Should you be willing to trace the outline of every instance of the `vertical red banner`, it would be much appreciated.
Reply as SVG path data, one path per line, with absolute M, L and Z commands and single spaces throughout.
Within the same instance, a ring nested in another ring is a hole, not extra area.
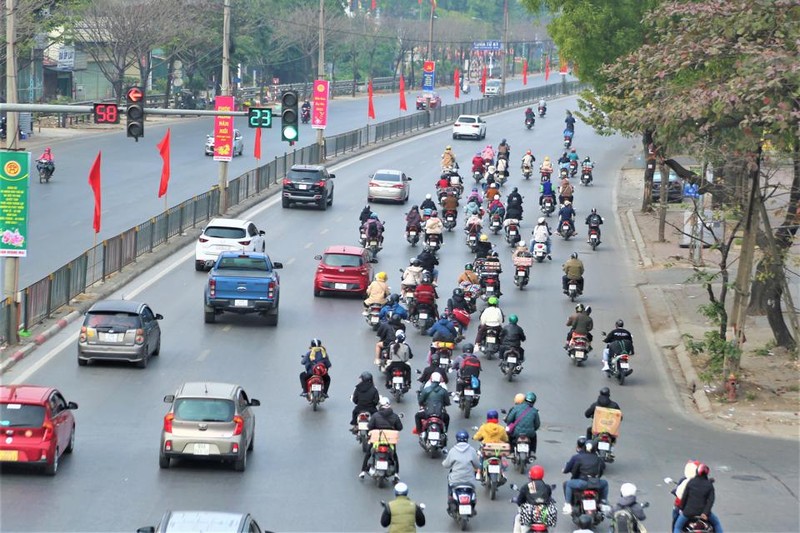
M 405 94 L 405 85 L 404 78 L 401 74 L 399 82 L 399 104 L 400 110 L 407 111 L 407 106 Z
M 373 83 L 371 78 L 368 83 L 368 118 L 375 119 L 376 117 L 373 100 Z
M 523 75 L 523 85 L 527 85 L 528 81 L 528 63 L 526 59 L 523 59 L 522 65 Z
M 487 77 L 487 68 L 484 64 L 482 71 L 480 89 L 482 93 L 485 93 Z
M 99 233 L 101 228 L 101 154 L 99 151 L 89 173 L 88 182 L 93 192 L 94 200 L 93 223 L 93 228 L 95 233 Z
M 233 156 L 234 121 L 232 116 L 216 116 L 214 128 L 214 146 L 213 159 L 216 161 L 231 161 Z M 215 103 L 215 110 L 220 111 L 234 111 L 234 96 L 216 96 Z
M 455 99 L 459 99 L 460 95 L 460 73 L 458 68 L 457 67 L 454 71 L 454 95 Z
M 325 129 L 327 125 L 327 118 L 329 98 L 329 81 L 325 80 L 315 80 L 312 95 L 312 117 L 311 124 L 313 129 Z
M 545 81 L 548 81 L 550 76 L 550 57 L 548 56 L 546 57 L 545 66 Z
M 161 178 L 158 193 L 158 198 L 163 197 L 167 193 L 171 170 L 170 165 L 170 128 L 168 128 L 164 138 L 156 145 L 163 160 Z
M 255 137 L 254 152 L 254 156 L 256 160 L 261 160 L 261 141 L 262 131 L 261 133 L 262 128 L 256 128 Z

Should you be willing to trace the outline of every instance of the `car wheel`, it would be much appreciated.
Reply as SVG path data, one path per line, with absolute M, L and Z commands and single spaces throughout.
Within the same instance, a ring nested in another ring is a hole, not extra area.
M 328 206 L 332 206 L 333 205 L 334 197 L 334 190 L 332 189 L 329 197 L 327 203 Z
M 44 472 L 46 475 L 53 476 L 57 474 L 59 463 L 59 451 L 57 447 L 54 453 L 54 457 L 52 463 L 46 464 L 44 468 Z
M 141 369 L 145 369 L 147 367 L 149 360 L 149 355 L 147 350 L 146 350 L 142 359 L 141 360 L 136 362 L 136 364 L 137 368 Z
M 83 359 L 79 358 L 78 359 L 78 365 L 81 366 L 85 366 L 88 364 L 88 360 Z
M 159 455 L 159 467 L 162 469 L 169 469 L 170 467 L 171 459 L 167 457 L 162 453 L 160 454 Z
M 196 261 L 195 264 L 195 270 L 198 271 L 204 271 L 205 267 L 204 263 Z
M 69 442 L 67 448 L 65 448 L 65 453 L 72 453 L 74 449 L 75 439 L 75 426 L 73 426 L 72 429 Z
M 323 211 L 327 210 L 328 204 L 327 196 L 324 196 L 323 198 L 319 200 L 318 204 L 318 208 Z
M 289 200 L 284 198 L 283 200 L 282 198 L 282 207 L 285 208 L 289 208 L 290 206 L 290 202 Z
M 316 287 L 313 291 L 314 296 L 317 297 L 321 297 L 323 294 L 321 290 L 317 290 Z
M 249 452 L 252 452 L 254 448 L 255 434 L 253 433 L 253 434 L 251 437 L 250 442 L 247 448 L 248 453 Z M 253 426 L 253 431 L 254 433 L 254 428 Z
M 213 309 L 209 310 L 210 309 L 206 309 L 204 312 L 204 323 L 208 324 L 212 324 L 215 323 L 216 315 Z
M 403 199 L 402 203 L 406 205 L 409 200 L 410 194 L 411 193 L 407 192 L 404 199 Z
M 452 139 L 457 140 L 458 138 L 457 134 L 453 133 L 452 135 Z
M 155 349 L 152 354 L 154 356 L 159 356 L 160 354 L 161 344 L 161 340 L 159 337 L 159 340 L 157 344 Z
M 246 470 L 247 458 L 247 451 L 243 451 L 240 459 L 234 460 L 234 467 L 235 471 L 242 472 Z
M 279 319 L 279 310 L 277 307 L 272 310 L 266 315 L 266 321 L 267 325 L 272 326 L 277 326 Z

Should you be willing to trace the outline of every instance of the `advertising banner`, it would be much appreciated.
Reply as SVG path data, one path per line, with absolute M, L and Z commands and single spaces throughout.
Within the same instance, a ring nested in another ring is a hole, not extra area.
M 422 88 L 424 92 L 433 92 L 435 83 L 435 61 L 425 61 L 423 65 L 423 71 L 422 76 L 423 86 Z
M 216 116 L 214 126 L 214 152 L 213 159 L 216 161 L 231 161 L 233 154 L 234 121 L 232 116 Z M 220 111 L 233 111 L 234 105 L 234 100 L 233 96 L 216 96 L 215 101 L 215 110 Z
M 0 256 L 23 257 L 27 256 L 27 247 L 28 193 L 30 178 L 30 152 L 0 152 Z
M 329 81 L 325 80 L 316 80 L 314 83 L 312 97 L 312 128 L 317 129 L 325 129 L 327 125 L 327 119 L 329 95 Z

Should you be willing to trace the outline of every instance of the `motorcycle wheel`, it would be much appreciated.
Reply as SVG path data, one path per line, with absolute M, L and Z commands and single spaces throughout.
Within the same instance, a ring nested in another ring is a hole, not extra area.
M 513 366 L 507 368 L 507 374 L 506 376 L 509 383 L 512 381 L 514 375 Z
M 572 302 L 574 302 L 576 298 L 576 293 L 570 293 L 569 295 L 571 303 Z
M 386 479 L 385 476 L 381 475 L 382 476 L 378 477 L 376 481 L 377 483 L 378 488 L 384 488 Z
M 620 368 L 618 368 L 617 373 L 617 379 L 620 386 L 624 385 L 625 378 L 626 376 L 624 370 Z
M 463 400 L 461 400 L 464 404 L 462 409 L 464 416 L 465 420 L 469 418 L 471 413 L 471 407 L 472 409 L 471 403 L 472 403 L 470 399 L 466 397 L 465 396 Z
M 527 454 L 523 453 L 518 456 L 517 463 L 517 468 L 520 474 L 524 474 L 524 471 L 527 465 L 528 459 Z
M 591 243 L 592 250 L 595 251 L 597 246 L 597 242 L 596 240 L 592 240 Z
M 494 478 L 490 478 L 489 483 L 489 495 L 491 500 L 495 500 L 496 496 L 497 488 L 497 480 Z
M 399 389 L 393 389 L 393 396 L 396 403 L 399 403 L 402 397 L 402 391 Z
M 465 531 L 466 530 L 468 525 L 469 519 L 467 518 L 460 517 L 458 521 L 459 522 L 459 526 L 461 531 Z

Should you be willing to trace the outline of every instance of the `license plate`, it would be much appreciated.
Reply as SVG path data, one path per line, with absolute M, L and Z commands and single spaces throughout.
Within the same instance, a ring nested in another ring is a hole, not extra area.
M 335 283 L 334 285 L 335 289 L 340 290 L 346 290 L 347 288 L 347 284 L 343 283 Z
M 625 362 L 621 362 L 623 363 L 620 363 L 620 368 L 624 369 L 628 369 L 630 368 L 630 364 Z
M 575 284 L 570 284 L 569 286 L 569 290 L 572 291 L 577 291 L 577 285 Z
M 409 233 L 410 237 L 411 235 L 412 237 L 417 235 L 417 232 L 415 231 L 410 231 Z
M 472 514 L 472 512 L 471 505 L 459 505 L 458 511 L 460 515 L 464 515 L 468 516 Z
M 376 315 L 371 315 L 370 318 L 370 323 L 374 325 L 374 324 L 378 324 L 379 320 L 379 317 Z
M 464 395 L 467 396 L 473 396 L 475 395 L 475 391 L 471 389 L 465 389 L 464 391 Z
M 526 273 L 526 271 L 524 270 L 517 270 L 517 276 L 523 278 L 525 277 Z
M 419 313 L 419 318 L 424 320 L 428 318 L 428 314 L 426 313 Z
M 206 443 L 195 443 L 193 453 L 195 455 L 210 455 L 210 445 Z
M 598 443 L 598 448 L 599 450 L 608 451 L 610 450 L 610 443 L 608 442 L 602 442 L 602 441 Z
M 359 422 L 358 425 L 358 429 L 360 430 L 364 430 L 364 431 L 368 430 L 368 422 L 364 421 L 366 422 Z
M 488 293 L 493 293 L 494 291 L 494 287 L 492 286 L 487 286 L 486 291 Z
M 120 342 L 125 334 L 107 333 L 99 333 L 99 340 L 102 342 Z
M 450 222 L 452 222 L 456 219 L 452 216 L 448 216 L 446 220 Z
M 388 461 L 382 460 L 380 460 L 376 462 L 376 469 L 379 470 L 388 470 Z
M 323 388 L 322 385 L 323 384 L 312 384 L 311 387 L 312 392 L 321 392 Z
M 401 376 L 394 376 L 392 380 L 392 383 L 402 385 L 404 382 L 404 378 Z
M 18 461 L 18 450 L 2 450 L 0 453 L 0 461 L 8 461 L 12 462 L 14 461 Z
M 579 350 L 577 351 L 575 351 L 575 357 L 578 358 L 583 358 L 584 356 L 584 352 Z
M 378 241 L 373 241 L 375 240 L 371 241 L 370 240 L 369 245 L 370 247 L 374 247 L 378 246 Z
M 597 240 L 598 237 L 596 236 L 598 235 L 592 234 L 591 237 L 592 240 Z
M 248 300 L 235 299 L 234 302 L 234 307 L 247 307 L 248 305 Z
M 449 365 L 450 364 L 450 360 L 447 358 L 440 358 L 440 365 L 445 366 Z
M 519 452 L 523 452 L 528 453 L 529 451 L 529 444 L 527 443 L 520 443 L 518 444 L 517 445 L 517 451 Z
M 487 336 L 486 339 L 487 343 L 496 343 L 496 337 L 494 336 Z
M 428 435 L 428 439 L 432 441 L 438 441 L 440 437 L 440 433 L 438 432 L 430 432 Z
M 517 358 L 515 357 L 508 357 L 507 360 L 508 363 L 512 363 L 512 364 L 517 362 Z
M 596 506 L 596 501 L 587 499 L 583 501 L 583 509 L 586 511 L 595 511 L 597 507 Z
M 517 235 L 517 231 L 515 230 L 510 230 L 509 233 L 509 235 Z
M 499 474 L 501 469 L 500 465 L 498 464 L 489 464 L 488 467 L 488 472 L 491 474 Z
M 298 187 L 301 190 L 307 190 L 309 187 L 309 185 L 305 184 L 299 184 Z

